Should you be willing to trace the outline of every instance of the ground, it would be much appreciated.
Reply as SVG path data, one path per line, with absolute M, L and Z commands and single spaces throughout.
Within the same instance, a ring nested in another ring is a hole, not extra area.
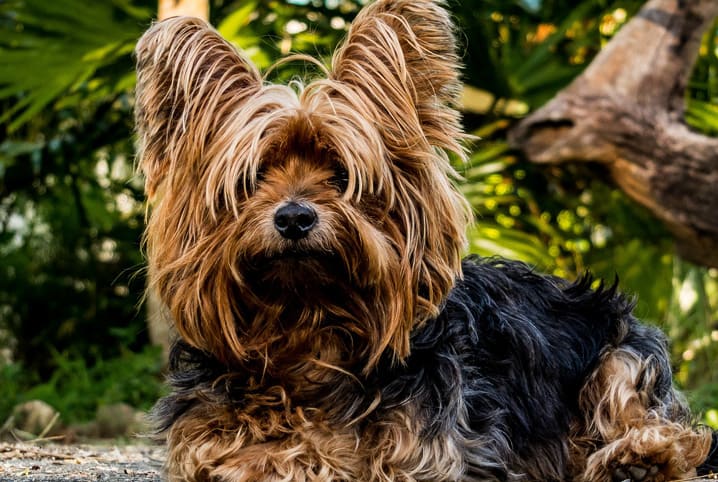
M 37 482 L 79 482 L 92 481 L 137 482 L 161 481 L 161 468 L 163 457 L 163 451 L 160 447 L 146 445 L 112 446 L 14 444 L 0 443 L 0 482 L 32 481 Z
M 146 445 L 110 446 L 26 444 L 18 443 L 0 443 L 0 482 L 87 482 L 91 481 L 126 482 L 161 482 L 161 468 L 164 452 L 162 448 Z M 691 481 L 709 480 L 696 478 Z

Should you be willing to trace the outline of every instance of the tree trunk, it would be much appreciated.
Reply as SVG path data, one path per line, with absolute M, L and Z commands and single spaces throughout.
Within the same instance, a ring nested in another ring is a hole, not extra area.
M 718 268 L 718 139 L 691 132 L 683 121 L 685 88 L 699 51 L 702 36 L 718 13 L 718 0 L 650 0 L 621 30 L 597 56 L 585 71 L 546 105 L 519 123 L 510 133 L 510 141 L 514 147 L 521 149 L 529 160 L 536 163 L 597 162 L 607 165 L 615 183 L 632 198 L 648 208 L 673 234 L 680 254 L 689 261 Z

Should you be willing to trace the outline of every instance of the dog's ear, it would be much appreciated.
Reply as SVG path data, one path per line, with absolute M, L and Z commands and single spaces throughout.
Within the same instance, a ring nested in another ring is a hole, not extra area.
M 361 11 L 355 20 L 343 45 L 337 50 L 333 59 L 332 78 L 351 87 L 372 110 L 382 128 L 387 147 L 400 149 L 408 143 L 416 147 L 416 139 L 423 137 L 433 146 L 462 154 L 460 142 L 463 136 L 456 107 L 460 97 L 459 67 L 453 24 L 441 1 L 423 0 L 380 0 Z
M 388 163 L 392 178 L 383 185 L 383 192 L 391 211 L 384 221 L 384 230 L 391 238 L 400 258 L 401 267 L 396 269 L 386 291 L 392 295 L 384 309 L 388 316 L 371 362 L 377 361 L 384 348 L 390 347 L 399 359 L 409 354 L 409 338 L 413 326 L 437 315 L 440 307 L 461 271 L 461 254 L 464 247 L 466 226 L 471 218 L 467 203 L 449 181 L 455 175 L 445 151 L 455 152 L 462 159 L 466 154 L 461 142 L 465 139 L 457 109 L 461 88 L 453 24 L 441 0 L 378 0 L 361 11 L 354 21 L 345 41 L 336 51 L 327 84 L 337 105 L 347 105 L 377 129 L 366 134 L 379 136 L 385 150 L 370 152 L 361 160 L 369 165 Z M 377 153 L 386 157 L 377 160 Z
M 256 68 L 204 21 L 191 17 L 175 17 L 155 24 L 143 35 L 136 46 L 137 76 L 135 118 L 138 136 L 140 167 L 145 174 L 147 196 L 152 197 L 160 183 L 169 175 L 180 177 L 187 175 L 181 167 L 200 161 L 206 141 L 221 124 L 226 115 L 244 102 L 261 87 L 261 78 Z

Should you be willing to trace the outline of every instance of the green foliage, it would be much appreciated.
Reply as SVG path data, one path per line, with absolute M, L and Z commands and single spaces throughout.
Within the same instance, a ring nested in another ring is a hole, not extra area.
M 65 0 L 51 4 L 42 0 L 12 0 L 0 4 L 0 128 L 0 345 L 10 349 L 14 363 L 0 365 L 0 419 L 15 402 L 38 397 L 56 406 L 70 421 L 91 417 L 99 403 L 123 401 L 145 408 L 157 397 L 158 353 L 143 350 L 148 343 L 140 299 L 144 286 L 140 240 L 144 214 L 140 180 L 134 174 L 132 136 L 133 43 L 150 23 L 157 2 L 151 0 Z M 718 425 L 718 374 L 713 362 L 718 354 L 718 272 L 685 264 L 674 254 L 671 239 L 656 220 L 607 182 L 608 175 L 596 166 L 541 167 L 529 164 L 507 146 L 506 132 L 524 115 L 541 105 L 580 73 L 600 49 L 641 6 L 642 0 L 472 0 L 449 3 L 461 27 L 467 87 L 465 125 L 480 138 L 472 144 L 470 164 L 456 167 L 465 178 L 461 188 L 476 210 L 476 223 L 470 231 L 470 251 L 489 256 L 498 255 L 524 260 L 541 270 L 571 278 L 587 269 L 611 281 L 618 273 L 622 289 L 638 296 L 638 315 L 667 329 L 673 341 L 678 382 L 691 390 L 691 401 Z M 265 69 L 290 52 L 308 53 L 328 63 L 332 48 L 341 38 L 363 2 L 347 0 L 238 1 L 215 0 L 211 20 L 221 33 Z M 718 134 L 718 84 L 717 27 L 708 32 L 686 95 L 686 121 L 709 136 Z M 294 61 L 271 72 L 272 81 L 314 75 L 316 67 Z
M 141 349 L 147 342 L 144 318 L 137 305 L 144 287 L 140 269 L 142 262 L 139 243 L 143 221 L 141 181 L 133 177 L 132 105 L 133 61 L 131 54 L 134 42 L 144 28 L 138 17 L 148 24 L 150 12 L 124 2 L 92 2 L 77 0 L 49 5 L 38 0 L 8 2 L 0 6 L 0 63 L 13 67 L 0 69 L 0 101 L 4 106 L 0 126 L 0 342 L 11 347 L 13 359 L 29 373 L 46 381 L 58 367 L 59 357 L 50 356 L 53 351 L 90 359 L 117 356 L 125 349 Z
M 686 95 L 686 120 L 689 125 L 706 134 L 714 136 L 718 135 L 718 34 L 718 19 L 704 38 L 701 53 L 694 70 L 694 74 L 690 82 Z
M 489 110 L 469 113 L 465 119 L 481 139 L 475 144 L 470 166 L 460 166 L 467 181 L 463 188 L 477 212 L 477 223 L 471 234 L 471 250 L 484 255 L 498 254 L 526 261 L 545 271 L 572 278 L 587 269 L 611 281 L 618 273 L 622 290 L 638 296 L 637 315 L 666 329 L 671 337 L 678 382 L 691 393 L 691 400 L 699 410 L 707 410 L 707 421 L 716 418 L 718 374 L 714 361 L 718 352 L 718 271 L 688 265 L 675 255 L 669 234 L 647 212 L 604 181 L 608 177 L 599 166 L 567 166 L 543 168 L 528 164 L 506 146 L 505 133 L 523 112 L 515 106 L 537 107 L 575 75 L 643 2 L 584 2 L 573 10 L 559 7 L 560 2 L 540 2 L 541 7 L 527 14 L 512 2 L 499 2 L 486 12 L 478 6 L 457 12 L 467 32 L 479 32 L 480 41 L 472 43 L 474 36 L 469 37 L 468 81 L 494 95 Z M 706 36 L 686 97 L 686 119 L 691 126 L 709 135 L 718 134 L 718 57 L 715 26 Z
M 60 2 L 49 2 L 41 0 L 17 0 L 0 3 L 0 13 L 9 23 L 8 28 L 0 30 L 0 54 L 3 60 L 3 68 L 0 72 L 0 99 L 15 99 L 0 117 L 0 122 L 10 121 L 7 129 L 12 132 L 38 114 L 52 102 L 72 91 L 87 89 L 108 88 L 108 81 L 116 89 L 127 88 L 131 71 L 125 71 L 124 75 L 110 79 L 98 72 L 104 67 L 112 66 L 132 51 L 135 40 L 142 30 L 137 20 L 149 20 L 150 12 L 130 5 L 127 1 L 99 2 L 88 0 L 64 0 Z
M 10 363 L 0 365 L 0 385 L 2 389 L 3 396 L 0 396 L 0 423 L 4 423 L 10 415 L 16 404 L 20 402 L 24 392 L 27 388 L 28 374 L 19 364 Z
M 164 388 L 160 374 L 162 367 L 158 349 L 147 348 L 138 353 L 126 352 L 115 358 L 90 361 L 81 357 L 69 356 L 55 352 L 51 354 L 57 367 L 48 380 L 43 382 L 33 379 L 28 379 L 27 372 L 20 364 L 10 364 L 0 367 L 0 386 L 4 387 L 4 396 L 0 398 L 0 420 L 5 420 L 15 405 L 30 400 L 39 399 L 48 403 L 60 413 L 63 423 L 71 423 L 89 420 L 93 418 L 99 406 L 115 403 L 123 402 L 140 409 L 149 409 L 154 401 L 164 394 Z
M 11 156 L 1 158 L 3 170 L 0 180 L 0 236 L 3 274 L 0 278 L 1 333 L 8 334 L 15 344 L 15 358 L 28 368 L 47 376 L 56 362 L 48 354 L 51 349 L 92 356 L 117 354 L 125 346 L 139 348 L 145 343 L 143 318 L 136 305 L 143 289 L 142 277 L 133 281 L 142 263 L 139 247 L 143 213 L 141 186 L 132 176 L 131 112 L 128 93 L 117 96 L 83 99 L 78 106 L 60 108 L 25 127 L 28 141 Z M 8 154 L 19 142 L 9 138 L 0 144 L 2 151 Z M 134 331 L 131 337 L 118 329 Z

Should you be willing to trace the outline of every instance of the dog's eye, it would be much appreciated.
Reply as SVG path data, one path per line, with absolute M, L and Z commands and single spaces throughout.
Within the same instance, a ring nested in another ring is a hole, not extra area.
M 243 180 L 239 185 L 237 189 L 240 194 L 250 195 L 256 190 L 257 186 L 263 182 L 265 178 L 265 169 L 259 169 L 255 174 L 254 180 L 253 181 L 248 173 Z
M 343 166 L 338 166 L 334 168 L 334 173 L 329 181 L 331 185 L 341 192 L 345 192 L 348 186 L 349 178 L 349 173 Z
M 253 188 L 255 188 L 265 180 L 266 174 L 266 169 L 262 168 L 260 168 L 256 171 L 253 184 Z
M 257 170 L 256 175 L 256 183 L 258 184 L 264 181 L 266 174 L 266 169 L 262 168 L 261 168 Z

